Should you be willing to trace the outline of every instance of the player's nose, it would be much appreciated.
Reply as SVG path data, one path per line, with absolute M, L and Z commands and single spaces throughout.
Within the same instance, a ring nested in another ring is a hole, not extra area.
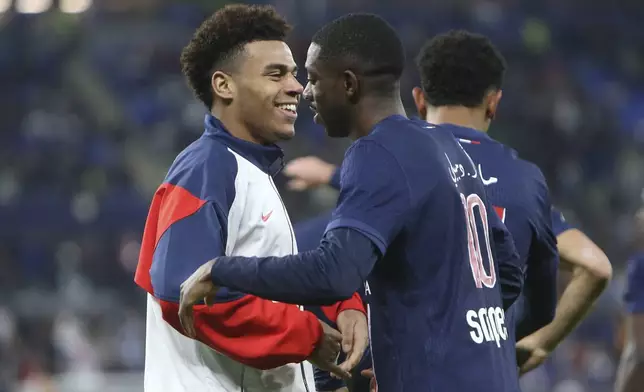
M 291 75 L 286 81 L 285 90 L 288 95 L 293 96 L 298 96 L 302 94 L 304 89 L 304 88 L 294 75 Z
M 313 98 L 311 88 L 311 84 L 309 83 L 307 83 L 303 91 L 302 96 L 304 99 L 310 102 L 314 99 Z

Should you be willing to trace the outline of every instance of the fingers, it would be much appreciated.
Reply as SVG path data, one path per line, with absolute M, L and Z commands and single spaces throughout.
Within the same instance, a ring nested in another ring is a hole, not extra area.
M 214 305 L 216 301 L 216 293 L 212 294 L 211 294 L 205 297 L 204 300 L 205 305 L 209 307 L 210 306 Z
M 531 358 L 523 364 L 520 368 L 519 375 L 522 375 L 533 370 L 540 365 L 539 359 Z
M 179 316 L 180 322 L 185 332 L 189 337 L 194 338 L 196 337 L 196 333 L 194 327 L 194 318 L 192 304 L 187 300 L 187 296 L 182 289 L 180 296 L 179 312 Z
M 351 329 L 348 331 L 343 331 L 342 336 L 342 349 L 344 353 L 349 353 L 352 349 L 354 344 L 355 324 L 354 322 L 349 328 Z
M 370 379 L 370 392 L 377 392 L 377 385 L 373 371 L 373 369 L 370 369 L 372 368 L 361 371 L 362 376 Z
M 338 348 L 340 348 L 340 343 L 342 342 L 343 336 L 341 332 L 329 326 L 321 321 L 320 322 L 323 326 L 323 330 L 326 338 L 329 338 L 338 343 Z
M 350 371 L 358 365 L 363 355 L 364 351 L 364 349 L 355 349 L 351 351 L 350 351 L 348 356 L 346 360 L 339 366 L 346 371 Z
M 325 365 L 327 371 L 328 371 L 334 376 L 342 379 L 347 380 L 351 378 L 351 376 L 350 372 L 333 363 L 329 363 Z

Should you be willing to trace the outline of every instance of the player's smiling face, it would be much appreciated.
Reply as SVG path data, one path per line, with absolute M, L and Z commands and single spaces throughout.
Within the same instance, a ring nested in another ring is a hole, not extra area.
M 246 45 L 243 53 L 244 59 L 239 62 L 238 77 L 234 77 L 236 90 L 234 99 L 241 116 L 260 140 L 267 142 L 275 142 L 279 140 L 287 140 L 293 137 L 295 133 L 294 125 L 297 117 L 297 108 L 303 88 L 296 78 L 297 67 L 288 44 L 281 41 L 255 41 Z
M 303 93 L 303 97 L 308 101 L 311 108 L 315 112 L 314 121 L 324 126 L 327 134 L 331 137 L 345 137 L 349 135 L 350 125 L 349 118 L 350 120 L 349 111 L 350 105 L 344 92 L 344 85 L 341 73 L 336 71 L 319 58 L 320 52 L 320 46 L 312 42 L 309 48 L 307 54 L 306 64 L 305 64 L 308 76 L 308 81 Z

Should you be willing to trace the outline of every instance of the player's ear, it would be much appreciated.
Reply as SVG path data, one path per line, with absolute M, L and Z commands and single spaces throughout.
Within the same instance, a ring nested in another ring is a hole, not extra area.
M 347 97 L 350 101 L 355 101 L 359 94 L 359 83 L 358 79 L 356 75 L 353 71 L 347 70 L 343 72 L 343 74 L 345 93 Z
M 419 117 L 424 120 L 426 119 L 427 115 L 427 107 L 425 97 L 421 88 L 419 87 L 414 87 L 412 90 L 412 94 L 414 102 L 418 112 Z
M 226 100 L 232 100 L 235 92 L 235 87 L 234 82 L 231 77 L 227 74 L 221 71 L 217 71 L 212 75 L 211 82 L 211 86 L 215 95 L 220 98 Z
M 496 89 L 489 92 L 485 98 L 486 102 L 486 117 L 491 120 L 495 118 L 498 109 L 499 103 L 502 97 L 502 90 L 498 89 L 497 91 Z

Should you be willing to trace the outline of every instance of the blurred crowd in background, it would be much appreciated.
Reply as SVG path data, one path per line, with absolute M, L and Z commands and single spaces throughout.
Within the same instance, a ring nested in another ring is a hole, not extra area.
M 227 1 L 215 0 L 127 0 L 75 1 L 18 0 L 12 9 L 9 1 L 0 1 L 0 65 L 0 361 L 0 391 L 140 391 L 145 339 L 145 296 L 132 282 L 149 200 L 175 155 L 202 132 L 205 109 L 191 94 L 180 73 L 179 53 L 201 21 Z M 538 164 L 547 176 L 554 203 L 608 253 L 616 276 L 587 321 L 558 349 L 549 364 L 523 378 L 524 392 L 610 392 L 620 345 L 620 322 L 623 266 L 631 248 L 632 214 L 642 201 L 644 177 L 644 3 L 636 1 L 513 0 L 273 0 L 272 4 L 295 26 L 290 43 L 297 61 L 303 65 L 311 34 L 326 21 L 350 11 L 370 11 L 384 16 L 398 29 L 406 46 L 409 64 L 402 83 L 403 99 L 414 116 L 411 89 L 418 83 L 413 59 L 423 42 L 433 34 L 453 28 L 465 28 L 488 35 L 506 57 L 509 64 L 500 113 L 492 126 L 491 136 L 514 147 L 522 157 Z M 312 154 L 339 164 L 349 141 L 328 140 L 303 104 L 298 121 L 296 139 L 283 145 L 287 158 Z M 333 206 L 337 194 L 326 188 L 298 195 L 283 188 L 284 178 L 277 178 L 292 219 L 297 222 Z

